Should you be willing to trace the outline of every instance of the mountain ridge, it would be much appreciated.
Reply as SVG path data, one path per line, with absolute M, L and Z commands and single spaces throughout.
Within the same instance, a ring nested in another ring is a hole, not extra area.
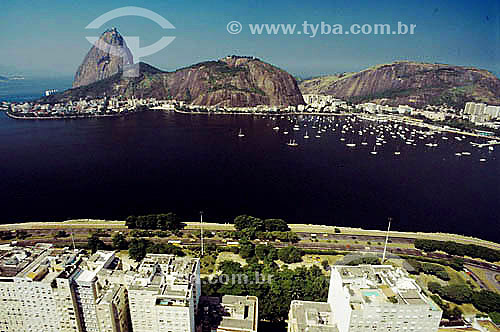
M 350 73 L 343 75 L 329 75 L 302 81 L 299 86 L 302 93 L 326 94 L 335 96 L 339 98 L 354 102 L 375 102 L 395 106 L 402 104 L 408 104 L 412 106 L 421 107 L 430 104 L 445 104 L 461 108 L 468 101 L 483 102 L 496 105 L 500 103 L 500 80 L 492 73 L 488 71 L 469 66 L 456 66 L 445 64 L 434 64 L 411 61 L 397 61 L 392 63 L 375 65 L 355 73 Z
M 169 72 L 164 71 L 142 62 L 138 64 L 138 77 L 124 77 L 120 71 L 89 84 L 77 86 L 62 93 L 43 98 L 46 102 L 55 102 L 90 97 L 112 96 L 139 97 L 153 97 L 159 99 L 173 99 L 196 105 L 213 106 L 244 107 L 261 105 L 282 106 L 305 104 L 295 79 L 285 71 L 254 57 L 232 55 L 221 59 L 205 61 Z

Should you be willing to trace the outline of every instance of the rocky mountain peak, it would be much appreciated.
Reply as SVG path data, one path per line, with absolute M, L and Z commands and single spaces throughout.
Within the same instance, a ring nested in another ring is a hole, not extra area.
M 108 78 L 117 73 L 122 71 L 125 65 L 133 64 L 133 57 L 131 52 L 127 46 L 126 42 L 116 28 L 112 28 L 105 31 L 95 43 L 85 57 L 83 62 L 77 70 L 73 84 L 73 88 L 90 84 L 100 80 Z

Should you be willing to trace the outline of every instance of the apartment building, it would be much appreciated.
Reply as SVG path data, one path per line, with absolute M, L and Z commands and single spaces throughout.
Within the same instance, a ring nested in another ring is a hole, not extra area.
M 81 332 L 100 332 L 97 314 L 97 300 L 101 292 L 101 287 L 98 287 L 98 278 L 97 276 L 101 269 L 109 268 L 115 260 L 114 252 L 98 251 L 82 264 L 82 265 L 74 277 L 74 289 L 76 297 L 76 301 L 81 323 Z
M 130 326 L 128 301 L 127 291 L 124 286 L 117 284 L 111 284 L 103 288 L 102 295 L 97 299 L 96 303 L 97 319 L 100 332 L 124 332 L 128 331 Z
M 414 332 L 427 332 L 438 331 L 439 325 L 443 311 L 429 298 L 425 296 L 421 288 L 408 275 L 403 269 L 387 265 L 361 265 L 359 266 L 332 266 L 328 303 L 332 306 L 334 318 L 340 332 L 359 332 L 376 331 L 393 332 L 397 331 Z
M 73 332 L 80 331 L 80 322 L 77 316 L 75 298 L 71 286 L 72 276 L 81 262 L 82 253 L 66 249 L 52 249 L 50 245 L 39 245 L 29 248 L 22 248 L 3 246 L 0 250 L 0 332 L 8 331 L 25 332 L 54 331 Z
M 172 255 L 162 255 L 148 254 L 141 263 L 132 281 L 128 286 L 128 294 L 131 323 L 134 332 L 154 332 L 158 331 L 183 332 L 195 332 L 195 313 L 197 309 L 201 292 L 200 277 L 200 263 L 198 258 L 177 257 Z

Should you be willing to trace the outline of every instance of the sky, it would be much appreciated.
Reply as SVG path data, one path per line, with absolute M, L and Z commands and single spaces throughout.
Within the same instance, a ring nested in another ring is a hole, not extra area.
M 52 0 L 2 0 L 0 6 L 0 73 L 19 71 L 55 76 L 72 76 L 91 46 L 85 36 L 98 36 L 107 28 L 116 27 L 123 36 L 140 36 L 141 47 L 153 44 L 163 36 L 174 36 L 175 40 L 163 50 L 140 60 L 162 69 L 170 71 L 206 60 L 213 60 L 232 54 L 255 56 L 300 77 L 307 77 L 342 72 L 357 71 L 375 65 L 400 60 L 407 60 L 479 67 L 500 74 L 500 0 L 462 1 L 426 1 L 416 0 L 400 1 L 312 0 L 308 1 L 282 0 L 227 1 L 157 0 L 88 0 L 82 1 Z M 414 35 L 332 35 L 282 35 L 252 35 L 248 24 L 296 24 L 301 30 L 303 21 L 314 23 L 342 24 L 345 30 L 353 24 L 390 24 L 393 29 L 399 22 L 416 25 Z M 156 23 L 143 17 L 129 16 L 112 19 L 98 29 L 84 29 L 88 24 L 104 13 L 125 6 L 135 6 L 151 10 L 168 20 L 176 29 L 163 29 Z M 242 33 L 228 34 L 227 25 L 231 20 L 242 23 Z

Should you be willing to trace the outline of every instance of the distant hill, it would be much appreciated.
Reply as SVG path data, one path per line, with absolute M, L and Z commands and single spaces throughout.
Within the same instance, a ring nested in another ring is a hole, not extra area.
M 468 101 L 484 102 L 489 104 L 500 105 L 500 80 L 490 72 L 472 67 L 465 67 L 440 64 L 432 64 L 402 61 L 389 64 L 375 66 L 356 73 L 318 77 L 302 81 L 299 86 L 302 93 L 328 94 L 343 99 L 355 102 L 366 102 L 371 101 L 395 106 L 401 104 L 406 104 L 419 107 L 431 104 L 446 104 L 460 108 Z

